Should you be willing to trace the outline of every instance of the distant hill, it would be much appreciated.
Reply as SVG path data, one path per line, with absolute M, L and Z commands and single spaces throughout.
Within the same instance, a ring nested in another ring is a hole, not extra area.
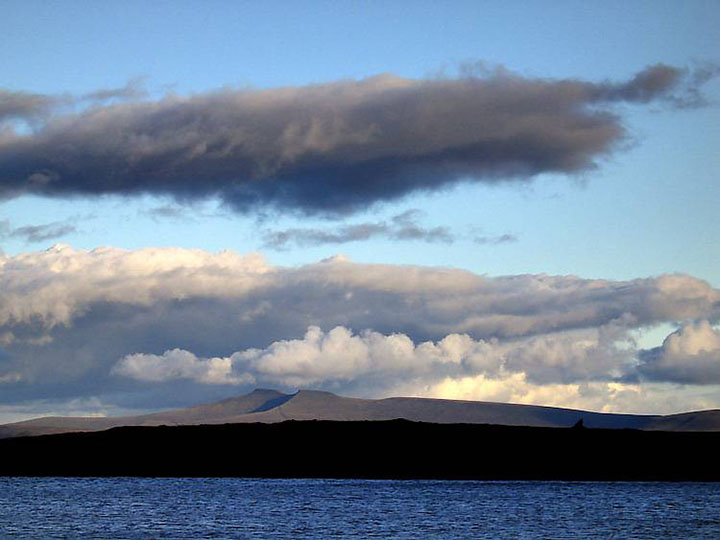
M 0 438 L 75 432 L 96 431 L 125 426 L 193 425 L 243 423 L 275 423 L 287 420 L 376 421 L 399 419 L 440 424 L 485 424 L 534 427 L 571 427 L 582 419 L 585 427 L 591 428 L 675 431 L 720 431 L 720 409 L 669 415 L 639 415 L 600 413 L 551 407 L 485 402 L 400 397 L 374 400 L 342 397 L 328 392 L 303 390 L 291 395 L 268 389 L 258 389 L 248 394 L 205 405 L 138 416 L 100 418 L 92 417 L 46 417 L 10 424 L 0 425 Z

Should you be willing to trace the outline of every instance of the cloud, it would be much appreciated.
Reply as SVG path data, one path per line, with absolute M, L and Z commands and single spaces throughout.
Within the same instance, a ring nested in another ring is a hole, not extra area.
M 93 102 L 113 100 L 129 100 L 147 97 L 148 93 L 144 85 L 148 77 L 136 77 L 128 81 L 124 86 L 116 88 L 109 88 L 101 89 L 85 94 L 78 99 L 81 101 L 89 101 Z
M 475 337 L 509 337 L 538 334 L 563 329 L 597 327 L 628 316 L 636 327 L 663 322 L 718 317 L 720 292 L 702 280 L 684 275 L 669 275 L 626 281 L 596 280 L 567 276 L 527 275 L 487 277 L 460 270 L 432 267 L 359 264 L 339 257 L 299 267 L 272 266 L 260 254 L 241 255 L 231 251 L 213 253 L 197 249 L 167 248 L 123 249 L 108 247 L 80 251 L 61 244 L 44 251 L 0 257 L 0 325 L 39 324 L 45 329 L 69 325 L 99 304 L 150 307 L 164 303 L 203 302 L 224 311 L 230 303 L 237 312 L 252 313 L 277 321 L 297 317 L 303 329 L 310 324 L 349 324 L 354 327 L 396 330 L 429 339 L 453 332 L 469 333 Z
M 190 378 L 202 382 L 229 383 L 262 381 L 285 386 L 307 386 L 342 380 L 347 381 L 364 377 L 412 377 L 413 373 L 431 369 L 433 363 L 456 362 L 461 360 L 462 351 L 474 345 L 468 336 L 449 336 L 438 344 L 426 343 L 416 347 L 408 336 L 401 334 L 386 336 L 369 330 L 357 336 L 340 325 L 325 334 L 319 327 L 310 326 L 302 339 L 277 341 L 263 349 L 249 349 L 233 353 L 230 357 L 202 359 L 187 351 L 174 350 L 165 352 L 162 356 L 137 354 L 126 356 L 113 368 L 114 373 L 143 380 L 156 380 L 178 378 Z
M 14 383 L 18 382 L 22 380 L 22 376 L 18 373 L 14 373 L 10 372 L 12 373 L 7 373 L 1 376 L 0 377 L 0 384 L 9 383 Z
M 252 384 L 253 380 L 247 377 L 237 377 L 232 374 L 232 364 L 229 358 L 212 358 L 200 360 L 192 353 L 178 349 L 166 351 L 162 356 L 138 354 L 127 355 L 113 368 L 112 372 L 145 381 L 159 382 L 164 380 L 187 379 L 209 384 Z
M 12 91 L 0 88 L 0 128 L 4 122 L 20 120 L 29 121 L 39 120 L 47 116 L 56 108 L 66 101 L 61 97 L 18 91 Z
M 668 385 L 628 383 L 617 379 L 618 372 L 633 369 L 630 350 L 617 346 L 617 328 L 588 332 L 561 333 L 504 342 L 497 340 L 474 340 L 467 335 L 451 334 L 436 342 L 415 343 L 405 334 L 385 335 L 368 330 L 356 334 L 339 325 L 326 333 L 318 327 L 309 327 L 303 338 L 277 341 L 264 348 L 243 350 L 226 357 L 201 358 L 188 351 L 173 349 L 159 355 L 136 353 L 120 359 L 111 370 L 114 375 L 152 383 L 175 381 L 184 379 L 207 385 L 218 384 L 269 386 L 291 390 L 297 388 L 324 388 L 364 396 L 408 395 L 454 399 L 467 399 L 548 405 L 606 411 L 647 413 L 651 411 L 666 412 L 717 407 L 720 403 L 716 393 L 692 393 Z M 562 373 L 561 377 L 548 376 L 547 368 L 556 375 Z
M 146 210 L 143 213 L 155 219 L 168 219 L 185 220 L 189 219 L 188 210 L 182 207 L 174 205 L 163 205 Z
M 597 85 L 594 89 L 595 98 L 601 101 L 623 101 L 643 103 L 647 103 L 661 97 L 672 100 L 676 98 L 677 94 L 667 94 L 667 90 L 676 86 L 681 75 L 681 71 L 674 67 L 663 64 L 656 64 L 648 67 L 638 73 L 627 82 L 618 84 L 608 83 Z
M 520 372 L 508 376 L 494 379 L 481 375 L 446 379 L 438 383 L 424 387 L 413 386 L 397 387 L 397 395 L 411 394 L 421 397 L 473 400 L 553 406 L 605 412 L 615 412 L 641 414 L 664 414 L 718 408 L 720 404 L 718 397 L 720 386 L 708 387 L 706 391 L 698 391 L 697 387 L 679 387 L 675 384 L 648 383 L 638 384 L 597 381 L 563 384 L 533 384 Z
M 17 422 L 42 416 L 78 416 L 95 417 L 118 416 L 128 412 L 127 410 L 120 410 L 109 404 L 103 403 L 96 397 L 65 400 L 36 400 L 16 405 L 8 405 L 0 407 L 0 424 Z
M 228 214 L 218 209 L 207 208 L 200 204 L 166 204 L 147 209 L 139 210 L 137 214 L 149 217 L 156 221 L 169 220 L 189 222 L 194 222 L 199 219 L 211 219 L 232 217 Z
M 53 113 L 58 113 L 71 106 L 83 103 L 94 103 L 112 100 L 133 100 L 145 97 L 149 94 L 144 88 L 146 77 L 139 77 L 130 80 L 122 87 L 101 89 L 79 96 L 73 96 L 69 94 L 53 95 L 16 91 L 0 88 L 0 128 L 3 123 L 16 121 L 33 122 L 47 121 Z
M 509 234 L 502 234 L 502 235 L 490 237 L 486 236 L 476 236 L 473 238 L 473 242 L 480 245 L 488 245 L 486 244 L 496 245 L 508 243 L 513 243 L 518 241 L 518 239 L 515 235 Z
M 720 384 L 720 330 L 713 328 L 707 319 L 689 323 L 669 335 L 660 347 L 643 351 L 640 357 L 642 363 L 639 367 L 639 371 L 646 377 L 652 380 L 664 381 L 688 384 Z
M 262 349 L 249 349 L 238 351 L 227 357 L 200 358 L 188 351 L 173 349 L 159 355 L 137 353 L 123 357 L 113 368 L 113 373 L 145 381 L 188 379 L 203 383 L 222 384 L 254 384 L 289 387 L 327 386 L 339 382 L 351 382 L 356 386 L 371 388 L 379 384 L 392 387 L 408 380 L 420 381 L 424 384 L 434 384 L 448 377 L 454 378 L 479 375 L 496 378 L 512 373 L 522 373 L 527 379 L 536 383 L 596 380 L 611 380 L 618 376 L 630 359 L 626 353 L 615 346 L 618 336 L 607 339 L 605 330 L 561 333 L 517 340 L 474 340 L 466 334 L 451 334 L 436 342 L 429 341 L 415 344 L 409 336 L 399 333 L 387 335 L 368 330 L 356 335 L 348 328 L 337 326 L 326 333 L 318 327 L 310 326 L 302 339 L 277 341 Z
M 263 234 L 264 247 L 279 250 L 288 249 L 291 244 L 300 247 L 307 247 L 328 244 L 340 244 L 368 240 L 376 238 L 405 241 L 409 240 L 431 243 L 442 243 L 449 244 L 454 242 L 455 238 L 448 227 L 439 227 L 425 228 L 417 222 L 423 213 L 415 208 L 394 216 L 387 221 L 370 222 L 341 226 L 334 229 L 330 228 L 295 228 L 276 231 L 268 231 Z
M 646 68 L 628 81 L 595 83 L 576 79 L 554 80 L 524 77 L 501 69 L 455 78 L 417 80 L 385 75 L 354 81 L 264 90 L 222 90 L 186 97 L 169 96 L 159 100 L 97 105 L 81 112 L 57 113 L 30 134 L 5 133 L 0 139 L 0 197 L 28 193 L 58 196 L 147 193 L 169 195 L 183 201 L 218 196 L 234 211 L 249 212 L 267 209 L 308 214 L 343 214 L 363 209 L 377 202 L 395 200 L 412 193 L 439 190 L 464 181 L 493 183 L 510 180 L 526 183 L 539 173 L 578 173 L 596 167 L 598 160 L 615 150 L 627 134 L 613 104 L 695 99 L 706 77 L 660 63 Z M 35 115 L 49 108 L 42 97 L 22 94 L 5 97 L 5 117 Z
M 19 238 L 30 243 L 37 243 L 55 239 L 77 232 L 77 227 L 70 222 L 73 220 L 58 221 L 40 225 L 31 225 L 14 228 L 11 227 L 8 220 L 4 220 L 0 222 L 0 237 L 11 238 Z
M 624 281 L 582 279 L 574 276 L 523 275 L 490 277 L 448 268 L 360 264 L 338 257 L 298 267 L 273 266 L 259 254 L 217 253 L 183 248 L 148 248 L 130 251 L 108 246 L 87 251 L 58 244 L 49 250 L 0 256 L 0 336 L 4 353 L 0 355 L 1 405 L 43 399 L 98 397 L 122 407 L 169 407 L 221 398 L 245 389 L 251 379 L 270 385 L 300 381 L 355 395 L 423 393 L 447 380 L 515 381 L 519 375 L 538 397 L 547 385 L 646 385 L 649 369 L 629 337 L 634 329 L 693 320 L 719 321 L 720 291 L 692 276 L 670 275 Z M 135 358 L 124 368 L 136 378 L 111 375 L 113 367 L 122 358 Z M 314 351 L 316 360 L 294 367 L 301 356 L 294 351 Z M 330 362 L 330 350 L 337 350 L 343 361 Z M 321 329 L 307 337 L 308 327 Z

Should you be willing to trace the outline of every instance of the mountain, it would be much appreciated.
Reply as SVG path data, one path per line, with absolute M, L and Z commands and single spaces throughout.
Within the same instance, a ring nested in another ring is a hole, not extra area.
M 290 420 L 375 421 L 399 419 L 440 424 L 485 424 L 534 427 L 571 427 L 582 419 L 585 427 L 594 428 L 675 431 L 720 431 L 720 409 L 669 415 L 640 415 L 601 413 L 542 406 L 436 399 L 399 397 L 373 400 L 342 397 L 329 392 L 302 390 L 292 395 L 268 389 L 258 389 L 248 394 L 205 405 L 138 416 L 97 418 L 79 417 L 46 417 L 0 426 L 0 438 L 74 432 L 97 431 L 126 426 L 195 425 L 250 423 L 275 423 Z

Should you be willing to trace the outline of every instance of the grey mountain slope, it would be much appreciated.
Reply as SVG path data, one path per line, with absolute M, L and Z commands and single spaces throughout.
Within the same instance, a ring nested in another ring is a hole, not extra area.
M 375 421 L 401 418 L 416 421 L 439 423 L 466 423 L 548 427 L 570 427 L 582 418 L 586 427 L 682 431 L 720 431 L 720 409 L 663 416 L 601 413 L 541 406 L 418 398 L 389 398 L 376 400 L 341 397 L 328 392 L 314 391 L 301 391 L 295 394 L 286 394 L 273 390 L 258 389 L 248 394 L 205 405 L 138 416 L 109 418 L 47 417 L 0 426 L 0 438 L 78 431 L 95 431 L 121 426 L 187 425 L 261 422 L 268 423 L 295 420 Z
M 668 431 L 720 431 L 720 410 L 708 410 L 662 416 L 656 419 L 648 429 Z
M 248 394 L 228 399 L 215 403 L 180 409 L 137 416 L 96 418 L 92 417 L 46 417 L 4 425 L 0 425 L 0 438 L 29 435 L 36 435 L 80 431 L 94 431 L 124 426 L 188 425 L 192 424 L 225 423 L 231 422 L 230 418 L 248 414 L 274 403 L 279 403 L 293 396 L 273 390 L 258 389 Z
M 626 415 L 590 412 L 539 406 L 420 398 L 390 398 L 375 400 L 340 397 L 329 392 L 301 391 L 279 407 L 260 413 L 236 416 L 232 422 L 269 422 L 287 420 L 334 420 L 338 421 L 385 420 L 400 418 L 416 421 L 439 423 L 473 423 L 549 427 L 570 427 L 582 418 L 587 427 L 652 429 L 653 422 L 663 417 L 651 415 Z M 718 415 L 717 429 L 720 429 L 720 413 Z

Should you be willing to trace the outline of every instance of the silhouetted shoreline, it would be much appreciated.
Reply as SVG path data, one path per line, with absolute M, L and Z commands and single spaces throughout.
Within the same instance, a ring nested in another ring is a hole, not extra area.
M 71 433 L 0 440 L 0 476 L 88 476 L 334 478 L 534 480 L 589 480 L 720 481 L 717 457 L 720 453 L 720 433 L 644 431 L 576 428 L 572 429 L 460 424 L 437 424 L 394 420 L 369 422 L 295 421 L 272 424 L 236 424 L 191 426 L 125 427 L 90 433 Z

